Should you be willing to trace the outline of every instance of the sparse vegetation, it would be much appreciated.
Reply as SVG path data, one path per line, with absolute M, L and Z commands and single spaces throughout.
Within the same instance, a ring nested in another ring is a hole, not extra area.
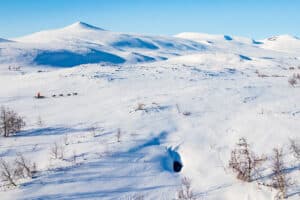
M 238 144 L 237 142 L 236 147 L 231 153 L 231 157 L 229 162 L 229 166 L 236 174 L 238 179 L 243 181 L 250 182 L 254 180 L 254 173 L 258 171 L 257 168 L 264 160 L 265 162 L 265 158 L 260 158 L 255 155 L 250 148 L 249 144 L 245 138 L 240 138 Z
M 297 79 L 294 77 L 292 77 L 288 79 L 288 83 L 293 87 L 295 87 L 295 86 L 297 83 Z
M 276 200 L 286 199 L 287 197 L 287 191 L 288 187 L 292 185 L 291 180 L 292 179 L 287 178 L 285 172 L 284 173 L 285 168 L 284 165 L 282 149 L 277 149 L 277 148 L 273 150 L 274 152 L 274 154 L 272 160 L 272 171 L 273 173 L 272 178 L 272 182 L 271 186 L 276 189 L 278 190 L 278 191 L 275 197 Z
M 60 144 L 59 145 L 56 141 L 51 148 L 51 152 L 52 158 L 57 159 L 64 159 L 65 149 L 64 145 Z
M 1 173 L 1 177 L 2 181 L 7 182 L 9 186 L 17 186 L 17 184 L 15 178 L 15 173 L 12 166 L 7 162 L 5 160 L 1 159 L 0 162 Z
M 300 145 L 299 141 L 294 140 L 296 139 L 291 139 L 290 142 L 290 149 L 294 156 L 297 160 L 300 160 Z
M 37 124 L 39 127 L 43 127 L 44 125 L 44 121 L 43 121 L 41 116 L 38 116 L 37 120 Z
M 67 134 L 65 135 L 64 135 L 63 139 L 64 145 L 69 145 L 69 138 Z
M 27 178 L 32 178 L 34 173 L 36 173 L 37 168 L 35 163 L 32 164 L 29 160 L 26 160 L 24 156 L 22 154 L 18 154 L 18 156 L 16 160 L 15 161 L 16 167 L 16 171 L 19 177 L 23 177 L 24 178 L 29 177 Z
M 121 142 L 121 129 L 119 128 L 117 132 L 117 142 Z
M 18 182 L 19 179 L 28 178 L 32 178 L 34 174 L 37 170 L 37 167 L 35 163 L 32 164 L 29 160 L 25 159 L 25 158 L 22 154 L 18 154 L 16 159 L 14 163 L 10 163 L 6 161 L 3 159 L 0 160 L 0 164 L 1 176 L 2 181 L 6 182 L 8 186 L 17 186 Z
M 5 107 L 1 107 L 0 114 L 0 134 L 3 134 L 4 137 L 8 137 L 22 130 L 22 129 L 25 125 L 25 123 L 24 118 L 20 116 L 14 111 L 10 109 Z
M 183 179 L 182 177 L 181 183 L 181 187 L 178 191 L 177 196 L 177 200 L 195 200 L 197 199 L 196 196 L 192 190 L 191 185 L 191 180 L 189 178 L 185 177 Z

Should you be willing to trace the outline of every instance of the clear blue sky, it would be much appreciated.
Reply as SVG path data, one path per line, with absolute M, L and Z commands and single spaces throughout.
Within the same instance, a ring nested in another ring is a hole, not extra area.
M 46 29 L 50 29 L 63 27 L 77 21 L 83 21 L 96 26 L 113 31 L 155 34 L 166 34 L 170 35 L 186 31 L 210 33 L 215 34 L 227 34 L 245 36 L 259 39 L 273 35 L 284 34 L 288 34 L 300 36 L 300 1 L 296 0 L 0 0 L 0 37 L 5 38 L 11 38 Z

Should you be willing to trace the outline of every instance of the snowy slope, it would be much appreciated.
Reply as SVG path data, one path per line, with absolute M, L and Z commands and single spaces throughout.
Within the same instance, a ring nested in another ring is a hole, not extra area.
M 9 40 L 5 40 L 7 39 L 0 38 L 0 43 L 8 42 L 12 42 Z
M 300 126 L 299 85 L 293 87 L 288 84 L 288 79 L 295 73 L 300 73 L 300 57 L 294 46 L 266 46 L 282 40 L 254 42 L 250 39 L 231 36 L 218 36 L 203 34 L 181 34 L 175 37 L 163 36 L 149 36 L 115 33 L 82 23 L 76 23 L 62 29 L 41 32 L 15 39 L 15 43 L 0 44 L 0 105 L 9 106 L 25 117 L 27 124 L 25 130 L 9 138 L 0 138 L 0 158 L 13 162 L 20 152 L 28 159 L 37 164 L 37 172 L 32 179 L 22 179 L 18 181 L 19 187 L 8 187 L 0 180 L 0 192 L 1 200 L 64 199 L 137 199 L 142 196 L 147 200 L 175 200 L 180 186 L 182 177 L 189 177 L 192 181 L 192 187 L 195 194 L 199 199 L 212 200 L 273 200 L 277 191 L 253 182 L 248 183 L 237 180 L 228 166 L 231 151 L 240 137 L 246 137 L 255 153 L 264 155 L 269 159 L 261 170 L 262 177 L 259 181 L 269 180 L 271 174 L 269 166 L 273 148 L 283 146 L 287 176 L 292 178 L 296 183 L 288 189 L 289 200 L 299 200 L 300 188 L 299 161 L 295 160 L 289 149 L 289 139 L 299 139 Z M 98 55 L 100 51 L 111 54 L 104 57 L 117 56 L 126 61 L 118 64 L 86 64 L 89 60 L 85 60 L 86 51 Z M 56 142 L 64 151 L 64 159 L 55 159 L 51 152 Z M 183 166 L 181 173 L 175 173 L 172 169 L 172 163 L 175 158 L 182 162 Z M 20 63 L 30 63 L 30 58 L 38 66 L 30 69 L 30 65 L 15 69 Z M 38 92 L 47 97 L 43 99 L 32 98 Z M 63 57 L 61 53 L 77 63 L 69 63 Z M 47 68 L 46 64 L 51 64 L 65 68 Z M 155 58 L 145 62 L 145 56 Z M 71 64 L 83 64 L 69 69 Z M 53 58 L 58 59 L 53 64 Z
M 188 52 L 205 50 L 207 46 L 192 41 L 163 36 L 148 36 L 129 34 L 117 33 L 109 31 L 81 22 L 77 22 L 69 26 L 59 29 L 39 32 L 19 38 L 13 39 L 18 42 L 13 45 L 1 45 L 0 48 L 5 49 L 8 53 L 5 52 L 1 55 L 6 57 L 7 62 L 11 62 L 11 60 L 20 60 L 20 64 L 27 65 L 45 65 L 59 67 L 70 67 L 82 64 L 93 63 L 103 63 L 120 64 L 127 63 L 150 62 L 158 60 L 164 60 L 177 55 L 187 54 Z
M 263 44 L 263 48 L 279 51 L 281 51 L 291 53 L 297 53 L 297 55 L 299 55 L 300 49 L 300 39 L 294 36 L 288 35 L 278 35 L 280 36 L 276 36 L 268 38 L 269 39 L 262 40 Z

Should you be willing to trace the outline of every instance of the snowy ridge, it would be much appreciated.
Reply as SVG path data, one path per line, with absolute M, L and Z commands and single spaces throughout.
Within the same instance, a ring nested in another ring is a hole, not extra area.
M 0 43 L 9 42 L 13 42 L 11 40 L 7 40 L 7 39 L 0 38 Z
M 28 61 L 24 64 L 44 65 L 66 67 L 70 67 L 82 64 L 93 63 L 105 63 L 118 64 L 127 63 L 150 62 L 167 59 L 174 56 L 186 54 L 190 52 L 202 51 L 206 49 L 206 46 L 193 41 L 164 36 L 148 36 L 129 34 L 118 33 L 109 31 L 81 22 L 77 22 L 69 26 L 55 30 L 43 31 L 15 39 L 18 43 L 13 46 L 6 47 L 12 50 L 15 49 L 20 49 L 19 57 L 24 58 L 25 54 Z M 68 65 L 60 66 L 62 62 Z M 28 54 L 33 55 L 28 57 Z M 10 57 L 10 55 L 5 56 Z
M 63 28 L 38 32 L 19 38 L 14 38 L 15 44 L 0 43 L 3 50 L 0 54 L 2 58 L 0 61 L 1 64 L 9 63 L 13 60 L 18 65 L 40 65 L 58 67 L 72 67 L 77 65 L 99 63 L 122 64 L 162 61 L 174 57 L 191 54 L 205 52 L 220 51 L 236 54 L 243 54 L 254 53 L 253 57 L 262 54 L 275 54 L 279 51 L 291 53 L 295 56 L 299 55 L 300 41 L 298 38 L 289 36 L 279 36 L 259 41 L 243 37 L 239 37 L 226 35 L 212 35 L 200 33 L 182 33 L 175 36 L 152 36 L 133 34 L 118 33 L 110 31 L 82 22 L 77 22 Z

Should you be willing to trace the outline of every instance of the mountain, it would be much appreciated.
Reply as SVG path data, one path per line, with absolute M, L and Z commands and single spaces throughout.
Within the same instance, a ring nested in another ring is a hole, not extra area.
M 11 40 L 7 40 L 7 39 L 0 38 L 0 43 L 9 42 L 13 42 Z
M 262 41 L 263 43 L 262 47 L 266 49 L 268 49 L 285 52 L 292 53 L 296 53 L 300 52 L 300 39 L 297 37 L 289 35 L 278 35 L 280 36 L 275 36 L 265 39 Z
M 27 65 L 41 65 L 61 67 L 72 67 L 78 65 L 92 63 L 104 63 L 119 64 L 128 63 L 151 62 L 159 60 L 165 60 L 171 57 L 204 50 L 206 49 L 206 45 L 197 42 L 184 39 L 176 38 L 169 36 L 150 36 L 131 34 L 117 33 L 93 26 L 83 22 L 78 22 L 60 29 L 43 31 L 22 37 L 13 39 L 18 42 L 12 46 L 8 46 L 10 52 L 14 52 L 12 55 L 8 54 L 3 55 L 9 60 L 13 59 L 21 61 Z
M 7 43 L 9 40 L 0 39 L 0 64 L 11 63 L 15 63 L 15 65 L 34 66 L 72 67 L 77 65 L 98 63 L 121 64 L 130 64 L 161 61 L 180 56 L 187 56 L 193 54 L 210 53 L 217 52 L 226 53 L 225 57 L 234 57 L 234 59 L 257 57 L 273 57 L 282 53 L 289 54 L 294 56 L 299 54 L 300 46 L 300 41 L 298 38 L 286 35 L 274 37 L 258 41 L 249 38 L 225 35 L 214 35 L 199 33 L 184 32 L 174 36 L 161 36 L 119 33 L 107 30 L 82 22 L 77 22 L 68 26 L 59 29 L 42 31 L 14 39 L 14 43 Z

